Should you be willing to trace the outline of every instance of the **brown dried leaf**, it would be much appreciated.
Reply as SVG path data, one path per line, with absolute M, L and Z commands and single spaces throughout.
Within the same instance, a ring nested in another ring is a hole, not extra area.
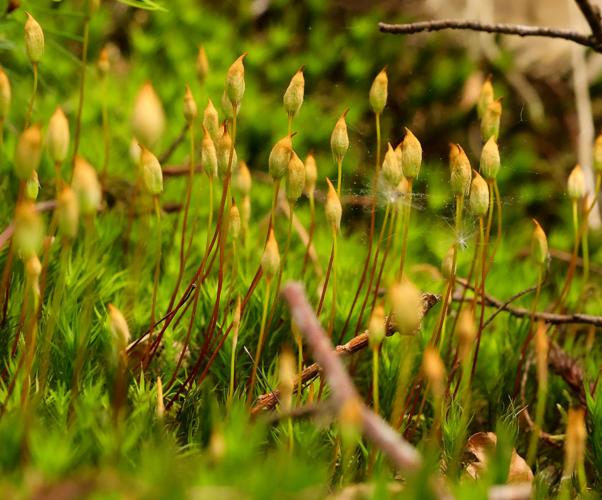
M 487 463 L 489 458 L 495 450 L 497 443 L 497 437 L 495 433 L 489 432 L 479 432 L 472 435 L 468 440 L 466 446 L 466 452 L 472 456 L 469 463 L 466 468 L 467 474 L 475 479 L 487 470 Z M 523 458 L 513 448 L 507 483 L 531 483 L 533 479 L 533 474 L 531 469 Z

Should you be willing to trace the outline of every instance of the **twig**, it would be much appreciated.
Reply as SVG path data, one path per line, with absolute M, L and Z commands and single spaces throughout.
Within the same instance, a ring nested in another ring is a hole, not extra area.
M 190 171 L 190 167 L 187 165 L 169 165 L 162 168 L 162 172 L 164 177 L 177 177 L 182 176 L 189 175 Z M 194 166 L 194 173 L 199 173 L 203 171 L 202 166 L 199 164 Z
M 580 363 L 563 350 L 556 342 L 551 341 L 549 347 L 548 364 L 557 375 L 561 376 L 578 397 L 581 404 L 585 405 L 585 396 L 583 383 L 584 379 L 583 369 Z M 543 320 L 551 324 L 567 324 L 572 323 L 602 325 L 602 317 L 592 316 L 577 313 L 568 315 L 536 312 L 534 316 L 536 320 Z M 528 289 L 512 297 L 508 301 L 503 302 L 486 294 L 485 296 L 486 304 L 497 308 L 496 312 L 487 320 L 486 326 L 500 311 L 504 310 L 517 317 L 530 317 L 532 311 L 522 308 L 515 308 L 507 305 L 519 296 L 532 289 Z M 471 289 L 474 288 L 461 278 L 457 278 L 458 283 Z M 459 295 L 454 295 L 454 300 L 459 300 Z
M 535 312 L 533 316 L 536 321 L 542 320 L 550 324 L 588 324 L 598 326 L 602 326 L 602 316 L 596 316 L 579 313 L 567 314 L 559 314 L 543 312 Z M 485 293 L 485 305 L 501 309 L 516 317 L 530 317 L 531 313 L 530 309 L 509 306 L 502 301 Z M 463 278 L 457 278 L 457 283 L 472 290 L 472 285 L 469 285 Z M 461 297 L 454 293 L 453 301 L 459 301 Z M 477 300 L 480 305 L 481 298 L 479 297 Z
M 174 140 L 168 148 L 163 152 L 159 158 L 159 162 L 162 164 L 167 162 L 172 155 L 180 144 L 182 143 L 185 138 L 187 134 L 188 129 L 188 125 L 185 123 L 180 133 Z
M 310 418 L 318 416 L 324 416 L 332 413 L 332 405 L 328 402 L 322 402 L 315 404 L 308 404 L 282 412 L 272 412 L 263 419 L 261 420 L 268 424 L 276 424 L 281 421 L 285 420 L 289 418 L 298 419 Z
M 344 344 L 337 346 L 334 350 L 340 356 L 348 356 L 365 348 L 369 345 L 368 336 L 368 332 L 363 332 Z M 255 405 L 250 412 L 254 415 L 263 411 L 272 409 L 278 404 L 279 390 L 264 394 L 258 397 Z M 316 362 L 303 370 L 297 377 L 294 384 L 295 392 L 300 382 L 303 386 L 320 375 L 321 369 L 320 364 Z M 423 314 L 425 314 L 440 300 L 438 296 L 430 293 L 423 293 Z M 396 330 L 391 321 L 386 321 L 387 328 L 386 335 L 390 336 L 394 334 Z
M 513 302 L 519 298 L 532 292 L 537 290 L 537 287 L 531 287 L 515 294 L 504 302 L 501 306 L 496 309 L 495 312 L 490 315 L 483 325 L 482 329 L 485 329 L 488 325 L 492 323 L 495 318 L 502 312 Z
M 530 367 L 532 363 L 532 359 L 528 358 L 522 375 L 520 392 L 523 408 L 520 413 L 529 429 L 533 431 L 535 424 L 532 419 L 526 401 L 526 384 L 528 377 Z M 562 435 L 553 435 L 541 429 L 539 431 L 539 438 L 556 447 L 561 447 L 564 436 Z
M 592 32 L 593 37 L 599 44 L 602 43 L 602 23 L 599 10 L 597 6 L 592 5 L 589 0 L 575 0 L 575 2 L 579 8 L 589 25 Z
M 555 342 L 551 341 L 549 346 L 548 363 L 551 369 L 564 380 L 571 389 L 577 396 L 582 406 L 586 406 L 586 401 L 584 383 L 584 373 L 581 364 L 567 353 Z M 593 382 L 589 388 L 593 390 Z
M 512 24 L 489 24 L 476 21 L 456 20 L 434 20 L 432 21 L 425 21 L 403 24 L 395 24 L 379 23 L 379 28 L 381 32 L 395 34 L 412 34 L 422 32 L 440 31 L 449 29 L 456 30 L 465 30 L 513 35 L 524 37 L 531 36 L 539 37 L 558 38 L 573 42 L 593 49 L 598 52 L 602 52 L 602 41 L 598 40 L 593 36 L 570 30 Z
M 312 308 L 305 295 L 302 284 L 297 283 L 288 283 L 281 292 L 288 303 L 293 318 L 304 336 L 317 362 L 323 367 L 325 376 L 332 390 L 332 400 L 339 409 L 346 403 L 358 397 L 357 392 L 341 360 L 336 354 L 330 341 L 321 326 Z M 377 447 L 399 468 L 405 470 L 417 470 L 421 465 L 422 460 L 418 451 L 409 443 L 402 438 L 383 420 L 362 403 L 361 408 L 361 417 L 364 435 Z

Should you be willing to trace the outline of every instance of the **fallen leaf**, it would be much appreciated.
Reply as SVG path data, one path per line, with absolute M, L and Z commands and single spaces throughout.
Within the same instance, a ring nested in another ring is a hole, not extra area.
M 495 433 L 491 432 L 479 432 L 472 435 L 468 440 L 466 446 L 466 450 L 472 457 L 466 467 L 466 471 L 468 475 L 475 479 L 486 471 L 489 458 L 493 453 L 497 444 L 497 437 Z M 531 469 L 523 458 L 513 448 L 507 483 L 531 483 L 533 479 L 533 474 Z

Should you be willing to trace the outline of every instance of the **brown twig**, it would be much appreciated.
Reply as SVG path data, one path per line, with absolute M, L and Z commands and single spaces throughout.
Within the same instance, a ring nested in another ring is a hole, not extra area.
M 526 400 L 526 385 L 530 367 L 533 359 L 529 358 L 526 363 L 525 369 L 521 378 L 520 395 L 523 406 L 523 408 L 520 413 L 528 428 L 532 431 L 535 427 L 535 425 L 530 414 Z M 544 441 L 556 447 L 562 447 L 562 443 L 564 436 L 559 436 L 553 435 L 539 428 L 539 438 Z
M 423 32 L 427 32 L 447 30 L 466 30 L 482 32 L 515 35 L 523 37 L 531 36 L 563 39 L 569 41 L 591 48 L 597 52 L 602 52 L 602 41 L 593 36 L 570 30 L 545 27 L 539 27 L 514 24 L 489 24 L 476 21 L 458 20 L 434 20 L 403 24 L 395 24 L 379 23 L 380 32 L 394 34 L 411 34 Z
M 326 416 L 332 414 L 332 405 L 328 402 L 321 402 L 319 403 L 314 403 L 308 404 L 294 408 L 292 408 L 288 411 L 272 412 L 263 419 L 261 420 L 268 424 L 276 424 L 281 421 L 291 418 L 296 420 L 301 419 Z
M 580 363 L 563 350 L 556 342 L 551 341 L 550 344 L 548 358 L 548 364 L 557 375 L 561 376 L 577 396 L 582 404 L 585 405 L 585 396 L 583 383 L 584 379 L 583 369 Z M 535 320 L 542 320 L 550 324 L 592 324 L 598 326 L 602 325 L 602 317 L 586 315 L 577 313 L 565 315 L 541 312 L 536 312 L 534 316 Z M 531 310 L 509 306 L 509 303 L 516 298 L 518 294 L 514 296 L 509 300 L 505 302 L 485 294 L 486 305 L 498 308 L 490 320 L 500 311 L 504 310 L 517 317 L 531 317 Z M 473 287 L 461 278 L 457 278 L 458 283 L 465 287 L 472 289 Z M 459 296 L 455 295 L 453 300 L 459 300 Z M 486 324 L 490 324 L 489 319 Z
M 583 369 L 579 361 L 573 358 L 567 353 L 555 342 L 551 341 L 549 346 L 548 363 L 551 369 L 564 380 L 571 389 L 577 396 L 581 404 L 585 407 L 586 401 L 584 385 L 584 374 Z M 593 389 L 593 382 L 589 389 Z
M 324 374 L 332 390 L 332 400 L 338 409 L 350 401 L 359 397 L 350 377 L 322 327 L 305 295 L 303 287 L 300 283 L 288 283 L 284 288 L 282 293 L 289 306 L 293 318 L 306 340 L 316 360 L 323 368 Z M 388 424 L 365 405 L 361 404 L 361 420 L 363 431 L 366 437 L 387 456 L 399 468 L 405 470 L 415 470 L 421 466 L 422 460 L 418 451 L 409 443 L 399 436 Z
M 164 177 L 178 177 L 182 176 L 189 175 L 190 171 L 190 167 L 186 165 L 169 165 L 162 168 L 162 172 Z M 200 164 L 199 164 L 194 167 L 194 173 L 201 173 L 203 170 Z
M 593 38 L 599 43 L 597 44 L 602 44 L 602 21 L 600 16 L 600 12 L 597 6 L 592 5 L 589 0 L 574 0 L 586 20 L 592 32 Z
M 187 134 L 188 129 L 188 125 L 184 124 L 183 128 L 179 134 L 165 151 L 161 154 L 158 161 L 162 164 L 167 162 L 180 144 L 182 143 L 185 138 Z
M 542 320 L 550 324 L 588 324 L 598 326 L 602 326 L 602 316 L 596 316 L 579 313 L 565 314 L 561 314 L 542 312 L 535 312 L 533 318 L 537 321 Z M 514 307 L 506 304 L 502 301 L 490 295 L 485 294 L 485 305 L 503 310 L 516 317 L 530 317 L 532 312 L 526 308 Z M 472 285 L 469 285 L 463 278 L 457 278 L 457 282 L 464 287 L 472 289 Z M 461 297 L 455 293 L 452 300 L 459 301 Z M 480 298 L 476 301 L 480 304 Z
M 344 344 L 335 347 L 334 351 L 341 356 L 348 356 L 367 347 L 369 343 L 367 332 L 363 332 Z M 251 414 L 255 415 L 263 411 L 273 409 L 278 403 L 279 393 L 278 389 L 258 397 L 255 406 L 251 409 Z M 316 362 L 303 370 L 297 377 L 294 384 L 295 390 L 299 385 L 299 381 L 303 386 L 320 375 L 321 369 L 320 363 Z M 426 314 L 433 306 L 439 302 L 439 296 L 429 293 L 423 293 L 423 313 Z M 391 336 L 397 331 L 391 321 L 386 321 L 387 328 L 386 335 Z

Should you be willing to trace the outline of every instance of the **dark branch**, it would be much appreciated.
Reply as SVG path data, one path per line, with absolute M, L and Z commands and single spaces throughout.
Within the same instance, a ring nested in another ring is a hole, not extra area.
M 336 353 L 328 337 L 322 328 L 314 312 L 305 295 L 302 285 L 298 283 L 289 283 L 284 286 L 282 294 L 287 302 L 293 318 L 307 342 L 316 360 L 323 368 L 325 377 L 332 390 L 331 402 L 336 405 L 338 412 L 346 404 L 359 397 L 351 379 L 339 357 Z M 403 470 L 415 470 L 421 466 L 422 459 L 418 451 L 395 431 L 380 417 L 367 407 L 358 401 L 361 413 L 361 422 L 364 435 L 379 449 L 399 468 Z
M 368 333 L 364 332 L 352 338 L 352 339 L 345 344 L 336 346 L 335 351 L 339 356 L 347 356 L 357 352 L 365 348 L 369 345 Z M 257 397 L 256 405 L 251 409 L 251 414 L 255 415 L 263 411 L 272 409 L 278 404 L 279 391 L 275 390 Z M 305 368 L 301 373 L 297 375 L 294 386 L 296 390 L 300 381 L 303 386 L 317 377 L 318 377 L 321 371 L 321 366 L 317 363 L 313 363 Z M 423 301 L 423 314 L 427 314 L 429 310 L 439 302 L 440 297 L 430 293 L 423 293 L 422 297 Z M 390 336 L 397 332 L 391 321 L 386 321 L 387 328 L 386 335 Z
M 591 48 L 598 52 L 602 52 L 602 41 L 599 41 L 596 37 L 570 30 L 545 27 L 539 27 L 511 24 L 488 24 L 475 21 L 457 20 L 435 20 L 433 21 L 426 21 L 404 24 L 395 24 L 379 23 L 379 28 L 381 32 L 394 34 L 412 34 L 422 32 L 440 31 L 449 29 L 456 30 L 466 30 L 482 32 L 515 35 L 523 37 L 531 36 L 563 39 L 569 41 Z
M 602 316 L 596 316 L 579 313 L 567 314 L 559 314 L 543 312 L 535 312 L 533 318 L 537 321 L 541 320 L 549 324 L 587 324 L 597 326 L 602 326 Z M 485 297 L 485 305 L 493 307 L 507 312 L 516 317 L 530 317 L 532 313 L 529 309 L 510 306 L 506 303 L 496 298 L 486 294 Z M 468 284 L 465 279 L 457 278 L 457 282 L 462 286 L 467 287 L 473 291 L 474 287 Z M 454 294 L 453 301 L 460 301 L 462 297 L 458 294 Z M 480 297 L 477 299 L 480 304 Z
M 171 157 L 177 148 L 183 141 L 185 139 L 188 128 L 188 125 L 185 124 L 179 134 L 164 152 L 160 155 L 159 160 L 160 164 L 166 163 Z
M 588 0 L 575 0 L 575 2 L 579 8 L 589 25 L 592 32 L 593 36 L 598 44 L 602 44 L 602 24 L 599 10 L 597 6 L 593 6 Z

